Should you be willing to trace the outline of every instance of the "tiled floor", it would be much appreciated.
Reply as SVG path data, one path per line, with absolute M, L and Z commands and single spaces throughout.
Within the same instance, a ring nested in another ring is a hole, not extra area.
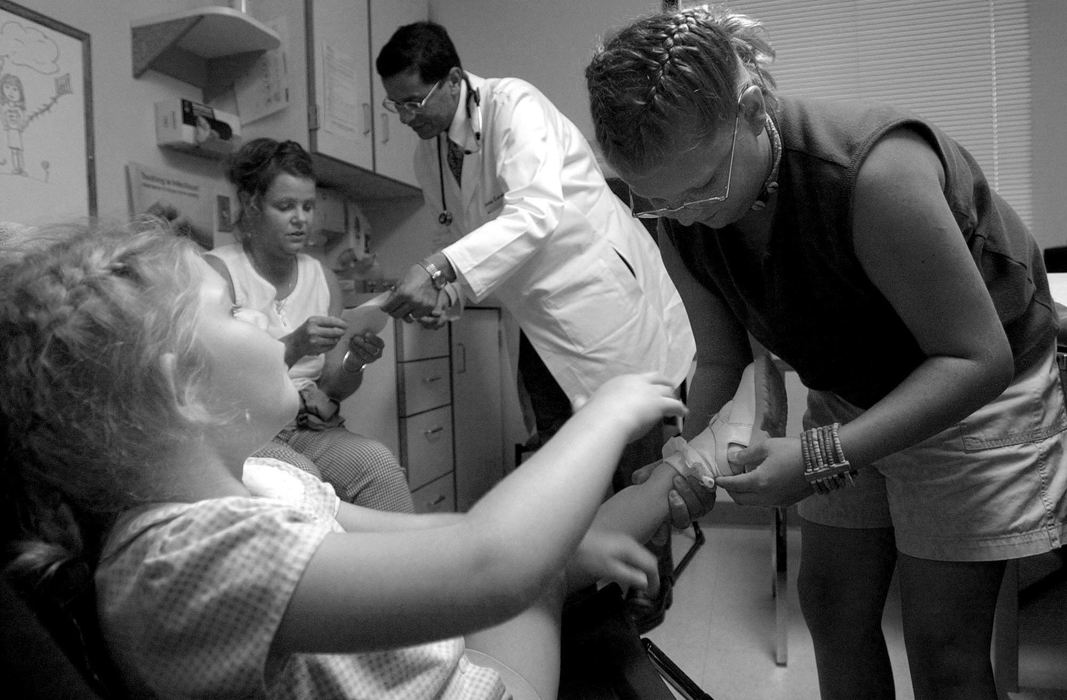
M 675 587 L 674 600 L 664 623 L 646 635 L 716 700 L 803 700 L 819 698 L 811 642 L 798 607 L 795 586 L 799 553 L 799 530 L 792 526 L 788 531 L 788 661 L 783 667 L 775 663 L 775 602 L 772 592 L 772 536 L 769 510 L 767 526 L 716 525 L 713 513 L 705 518 L 704 531 L 707 541 L 685 569 Z M 913 699 L 903 646 L 899 617 L 899 599 L 894 585 L 884 622 L 900 700 Z M 1051 654 L 1031 654 L 1020 664 L 1027 677 L 1034 675 L 1027 669 L 1037 663 L 1044 669 L 1043 684 L 1067 689 L 1067 647 L 1059 646 Z M 1045 691 L 1028 689 L 1010 694 L 1006 700 L 1067 700 L 1067 690 Z M 675 562 L 679 560 L 692 542 L 692 530 L 674 535 Z M 1059 606 L 1060 629 L 1067 629 L 1067 608 Z

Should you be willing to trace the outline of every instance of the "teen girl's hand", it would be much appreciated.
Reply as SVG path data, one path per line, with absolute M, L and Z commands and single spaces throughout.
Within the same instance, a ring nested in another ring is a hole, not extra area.
M 678 529 L 685 529 L 698 519 L 712 510 L 716 502 L 716 489 L 705 486 L 698 475 L 684 476 L 676 473 L 672 482 L 673 488 L 668 494 L 668 509 L 672 526 Z M 658 460 L 634 471 L 631 477 L 631 482 L 636 485 L 643 483 L 649 479 L 654 471 L 662 462 Z
M 666 378 L 657 373 L 621 375 L 608 380 L 586 401 L 575 401 L 575 411 L 601 411 L 618 421 L 626 430 L 628 442 L 641 437 L 653 423 L 667 416 L 683 416 L 687 412 L 684 404 L 674 396 L 674 388 Z
M 343 319 L 332 316 L 309 316 L 303 324 L 283 339 L 287 348 L 287 360 L 291 357 L 294 362 L 301 357 L 308 355 L 317 355 L 330 351 L 344 335 L 348 325 Z
M 735 463 L 744 466 L 745 474 L 716 477 L 716 484 L 726 490 L 734 501 L 742 505 L 788 506 L 811 494 L 813 489 L 804 477 L 800 440 L 796 438 L 771 438 L 736 453 Z

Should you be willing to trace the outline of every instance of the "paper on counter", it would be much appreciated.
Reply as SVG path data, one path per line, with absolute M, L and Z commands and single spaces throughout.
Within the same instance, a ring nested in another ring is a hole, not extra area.
M 384 329 L 390 316 L 380 308 L 393 292 L 387 291 L 371 299 L 357 307 L 346 309 L 342 312 L 342 318 L 348 325 L 345 337 L 369 332 L 376 335 Z

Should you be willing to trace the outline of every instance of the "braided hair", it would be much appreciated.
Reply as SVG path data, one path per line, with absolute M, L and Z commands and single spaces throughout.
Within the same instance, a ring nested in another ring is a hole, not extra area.
M 714 135 L 734 115 L 739 89 L 750 83 L 760 86 L 772 106 L 774 81 L 767 68 L 775 56 L 759 22 L 721 7 L 702 6 L 647 16 L 618 31 L 598 48 L 585 71 L 596 138 L 607 161 L 622 171 L 643 171 L 658 164 L 674 147 L 691 147 Z
M 64 226 L 35 231 L 32 238 L 6 241 L 0 252 L 0 413 L 5 433 L 6 464 L 0 467 L 5 555 L 13 560 L 8 572 L 42 586 L 66 571 L 91 568 L 99 535 L 119 512 L 149 500 L 167 481 L 164 459 L 198 431 L 223 418 L 209 415 L 201 396 L 209 381 L 206 354 L 195 336 L 202 273 L 192 242 L 169 234 L 157 224 L 146 230 L 90 225 Z M 176 358 L 172 371 L 165 370 L 161 358 L 168 353 Z

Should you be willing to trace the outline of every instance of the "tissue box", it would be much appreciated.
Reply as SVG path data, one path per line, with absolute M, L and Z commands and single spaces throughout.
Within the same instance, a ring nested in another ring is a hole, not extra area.
M 180 98 L 155 103 L 157 145 L 211 157 L 225 156 L 240 146 L 240 125 L 238 117 L 190 100 Z

